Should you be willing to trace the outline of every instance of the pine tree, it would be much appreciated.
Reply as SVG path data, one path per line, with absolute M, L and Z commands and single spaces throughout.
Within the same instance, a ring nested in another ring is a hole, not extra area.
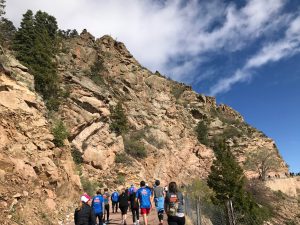
M 5 6 L 6 0 L 0 0 L 0 17 L 2 17 L 5 13 L 5 8 L 6 4 Z
M 246 183 L 246 179 L 241 168 L 235 159 L 229 148 L 224 141 L 220 141 L 214 149 L 216 159 L 213 161 L 213 165 L 211 167 L 211 173 L 209 174 L 207 183 L 209 187 L 215 191 L 216 195 L 215 203 L 225 205 L 229 200 L 233 202 L 233 207 L 237 217 L 238 222 L 242 224 L 263 224 L 264 219 L 266 219 L 264 208 L 258 207 L 251 194 L 251 193 L 246 192 L 245 187 Z
M 33 58 L 34 54 L 33 49 L 35 36 L 34 27 L 34 23 L 33 12 L 29 9 L 23 16 L 23 18 L 21 22 L 20 27 L 17 32 L 15 38 L 13 45 L 13 47 L 16 52 L 16 58 L 24 64 L 29 67 L 34 63 L 34 59 Z
M 16 52 L 17 59 L 29 67 L 30 70 L 34 76 L 35 80 L 35 87 L 37 91 L 41 93 L 46 101 L 47 106 L 51 110 L 57 110 L 59 105 L 59 95 L 60 91 L 58 78 L 56 70 L 56 65 L 54 62 L 55 55 L 57 51 L 57 34 L 58 26 L 55 18 L 42 11 L 38 11 L 34 17 L 31 10 L 28 10 L 23 16 L 20 29 L 17 31 L 14 43 L 14 49 Z
M 216 193 L 216 197 L 219 201 L 223 203 L 230 199 L 232 199 L 241 194 L 243 188 L 245 183 L 245 179 L 243 171 L 236 161 L 229 149 L 226 145 L 224 141 L 221 141 L 214 149 L 216 159 L 213 161 L 213 165 L 211 167 L 211 172 L 208 178 L 208 184 Z
M 52 59 L 55 57 L 56 49 L 56 40 L 57 24 L 55 19 L 51 16 L 44 12 L 38 11 L 35 16 L 34 24 L 35 36 L 33 51 L 34 51 L 34 62 L 31 66 L 35 73 L 35 78 L 36 90 L 43 93 L 44 98 L 49 99 L 56 96 L 59 90 L 58 85 L 58 78 L 56 72 L 56 66 Z
M 0 0 L 0 44 L 3 46 L 8 47 L 8 44 L 9 46 L 11 40 L 13 39 L 16 29 L 11 21 L 6 18 L 2 17 L 5 13 L 5 6 L 6 1 L 4 0 Z

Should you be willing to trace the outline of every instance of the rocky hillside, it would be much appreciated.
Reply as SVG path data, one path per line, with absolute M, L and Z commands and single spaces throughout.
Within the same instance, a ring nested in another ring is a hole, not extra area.
M 153 73 L 138 63 L 122 43 L 115 41 L 108 35 L 97 40 L 85 30 L 81 35 L 63 41 L 60 46 L 60 53 L 56 56 L 60 81 L 65 97 L 58 111 L 50 113 L 46 110 L 43 100 L 34 90 L 33 77 L 28 73 L 28 69 L 20 64 L 8 53 L 1 53 L 0 104 L 0 224 L 17 224 L 26 220 L 26 224 L 59 224 L 69 207 L 73 208 L 81 189 L 81 183 L 85 186 L 100 186 L 117 187 L 131 183 L 138 183 L 142 178 L 150 182 L 158 178 L 164 183 L 174 180 L 185 185 L 195 178 L 207 178 L 214 155 L 209 143 L 221 137 L 226 139 L 237 159 L 242 164 L 246 154 L 259 148 L 265 148 L 275 152 L 281 161 L 281 165 L 275 173 L 284 173 L 288 171 L 285 163 L 281 158 L 274 141 L 246 123 L 241 115 L 225 104 L 217 105 L 215 98 L 196 93 L 188 86 L 168 79 L 158 72 Z M 122 104 L 130 128 L 121 136 L 110 130 L 112 109 L 118 104 Z M 70 133 L 64 147 L 56 148 L 52 130 L 54 120 L 62 120 Z M 208 140 L 202 143 L 198 141 L 195 129 L 197 124 L 202 121 L 205 125 L 208 133 Z M 132 151 L 141 146 L 144 152 L 143 157 L 136 157 Z
M 149 180 L 158 178 L 164 181 L 176 180 L 185 184 L 195 177 L 206 178 L 213 158 L 213 153 L 211 149 L 198 141 L 194 129 L 199 121 L 205 121 L 208 127 L 209 137 L 211 139 L 225 135 L 239 161 L 244 161 L 246 152 L 253 151 L 260 147 L 264 147 L 279 154 L 274 141 L 245 123 L 241 115 L 228 106 L 222 104 L 217 106 L 215 98 L 195 93 L 189 86 L 167 79 L 158 72 L 153 73 L 146 69 L 137 62 L 122 43 L 115 41 L 109 36 L 105 36 L 97 40 L 87 32 L 83 32 L 79 37 L 68 39 L 61 47 L 62 51 L 57 57 L 59 64 L 59 72 L 66 90 L 70 91 L 70 96 L 61 108 L 58 114 L 67 125 L 71 134 L 69 140 L 72 146 L 82 153 L 85 164 L 83 171 L 86 176 L 105 185 L 110 185 L 118 175 L 126 175 L 126 183 L 136 182 L 142 178 Z M 139 138 L 147 150 L 147 158 L 137 160 L 132 158 L 133 163 L 129 165 L 114 163 L 116 154 L 124 152 L 124 142 L 123 138 L 110 131 L 110 108 L 121 101 L 131 128 L 129 134 L 138 132 Z M 93 76 L 93 70 L 96 65 L 99 72 L 98 77 Z M 281 172 L 287 172 L 285 164 L 282 160 Z
M 68 147 L 60 148 L 55 147 L 46 109 L 42 100 L 33 90 L 33 77 L 28 72 L 27 68 L 18 63 L 11 55 L 4 56 L 2 52 L 1 56 L 0 77 L 0 224 L 6 225 L 21 224 L 53 224 L 58 224 L 59 220 L 65 218 L 65 212 L 78 197 L 78 192 L 81 187 L 79 176 L 75 172 L 75 167 Z

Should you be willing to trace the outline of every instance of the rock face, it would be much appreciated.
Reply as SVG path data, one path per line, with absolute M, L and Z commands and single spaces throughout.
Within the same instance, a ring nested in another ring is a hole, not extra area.
M 33 77 L 27 72 L 27 68 L 18 63 L 12 56 L 7 55 L 4 67 L 7 74 L 0 72 L 0 224 L 44 224 L 46 220 L 53 221 L 53 224 L 57 224 L 59 215 L 67 209 L 81 187 L 79 176 L 74 173 L 74 168 L 73 161 L 67 148 L 63 149 L 56 148 L 53 142 L 53 137 L 47 117 L 45 106 L 40 96 L 33 92 Z
M 266 182 L 266 186 L 270 188 L 271 190 L 276 191 L 280 191 L 285 194 L 289 196 L 294 197 L 300 196 L 300 177 L 296 177 L 292 178 L 274 179 L 267 180 Z
M 224 136 L 241 165 L 247 153 L 262 147 L 276 152 L 282 163 L 276 173 L 286 173 L 288 169 L 281 158 L 273 141 L 257 130 L 246 124 L 240 114 L 227 105 L 217 105 L 215 98 L 195 93 L 189 86 L 167 79 L 158 73 L 153 73 L 141 66 L 133 57 L 123 44 L 114 40 L 108 35 L 97 40 L 85 30 L 80 36 L 64 40 L 59 53 L 56 58 L 62 87 L 68 95 L 56 113 L 49 115 L 40 96 L 34 92 L 34 81 L 27 68 L 20 64 L 11 55 L 1 56 L 0 78 L 0 224 L 14 224 L 18 223 L 37 224 L 51 223 L 60 224 L 68 207 L 74 208 L 74 202 L 82 188 L 78 172 L 85 179 L 111 188 L 138 182 L 142 179 L 152 182 L 156 179 L 160 179 L 163 185 L 172 180 L 176 181 L 180 184 L 187 184 L 195 178 L 207 178 L 214 156 L 212 149 L 207 145 L 199 143 L 195 131 L 196 124 L 201 121 L 207 125 L 209 141 Z M 118 136 L 110 130 L 112 107 L 116 106 L 118 102 L 122 103 L 129 125 L 128 135 L 134 134 L 139 143 L 143 145 L 147 153 L 147 157 L 143 159 L 134 158 L 126 153 L 124 146 L 125 140 L 123 136 Z M 54 147 L 50 116 L 60 118 L 68 128 L 69 136 L 64 148 Z M 82 157 L 82 164 L 75 166 L 71 154 L 71 149 Z M 125 153 L 131 162 L 116 163 L 116 156 Z
M 204 178 L 208 175 L 214 155 L 212 149 L 200 143 L 197 139 L 194 129 L 198 121 L 208 121 L 210 138 L 220 136 L 229 128 L 234 128 L 243 134 L 239 137 L 227 139 L 241 164 L 245 159 L 245 154 L 260 147 L 265 147 L 272 151 L 277 151 L 274 142 L 255 129 L 244 123 L 243 117 L 230 107 L 223 104 L 217 106 L 215 98 L 197 94 L 187 86 L 167 79 L 158 72 L 153 73 L 141 66 L 128 51 L 123 43 L 117 42 L 107 35 L 97 40 L 89 33 L 85 32 L 79 36 L 64 42 L 63 48 L 70 50 L 59 53 L 58 58 L 60 75 L 63 79 L 65 88 L 70 91 L 70 98 L 61 108 L 59 112 L 68 126 L 71 133 L 69 140 L 72 146 L 82 153 L 84 162 L 83 174 L 92 180 L 96 180 L 107 186 L 115 185 L 112 181 L 120 175 L 126 175 L 126 184 L 145 179 L 151 181 L 158 178 L 165 183 L 173 179 L 181 183 L 188 183 L 196 177 Z M 132 159 L 133 163 L 128 165 L 114 163 L 117 154 L 124 152 L 124 141 L 122 136 L 117 136 L 109 130 L 110 118 L 110 108 L 115 105 L 121 100 L 132 131 L 139 132 L 148 155 L 146 159 Z M 97 79 L 93 78 L 91 70 L 98 62 L 99 72 Z M 283 161 L 279 171 L 283 173 L 288 170 Z

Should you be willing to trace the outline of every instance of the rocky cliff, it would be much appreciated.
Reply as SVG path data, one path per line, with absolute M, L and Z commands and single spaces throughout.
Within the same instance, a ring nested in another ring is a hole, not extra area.
M 276 173 L 286 173 L 288 169 L 279 154 L 274 141 L 246 123 L 240 114 L 228 106 L 217 104 L 215 98 L 196 93 L 188 86 L 168 79 L 158 72 L 153 73 L 138 63 L 122 43 L 116 41 L 109 36 L 96 39 L 85 30 L 80 36 L 64 40 L 60 46 L 60 52 L 56 57 L 61 86 L 66 94 L 58 112 L 49 114 L 40 96 L 34 92 L 33 79 L 28 70 L 7 53 L 1 56 L 0 99 L 0 183 L 0 218 L 8 224 L 19 223 L 30 217 L 29 224 L 41 224 L 46 221 L 51 225 L 50 218 L 56 218 L 53 224 L 58 224 L 69 207 L 73 207 L 76 198 L 81 189 L 81 183 L 78 174 L 90 185 L 114 187 L 136 183 L 143 179 L 151 182 L 155 179 L 160 179 L 164 183 L 174 180 L 185 185 L 195 178 L 207 178 L 214 155 L 209 145 L 198 141 L 195 129 L 198 122 L 202 121 L 207 125 L 209 141 L 224 136 L 241 165 L 247 153 L 263 147 L 275 152 L 282 163 Z M 112 108 L 121 102 L 129 124 L 129 130 L 125 136 L 117 135 L 110 130 Z M 68 129 L 69 137 L 63 148 L 55 147 L 51 130 L 53 118 L 62 120 Z M 124 146 L 127 136 L 143 145 L 147 154 L 146 158 L 140 159 L 126 153 Z M 75 166 L 71 156 L 71 152 L 82 158 L 83 162 Z M 115 157 L 123 153 L 131 163 L 117 162 Z M 29 214 L 28 210 L 33 210 L 34 215 Z M 36 198 L 43 200 L 37 203 Z
M 22 224 L 58 224 L 60 220 L 65 218 L 65 211 L 72 206 L 69 202 L 74 202 L 81 187 L 79 176 L 75 172 L 74 164 L 68 147 L 60 148 L 55 147 L 46 109 L 41 97 L 34 92 L 33 76 L 28 73 L 27 68 L 18 63 L 11 55 L 5 55 L 1 54 L 0 87 L 0 224 Z
M 239 134 L 227 139 L 239 161 L 243 162 L 245 158 L 245 153 L 264 147 L 272 151 L 276 151 L 279 158 L 280 156 L 273 141 L 257 130 L 246 124 L 242 116 L 231 108 L 222 104 L 217 106 L 215 98 L 195 93 L 189 86 L 167 79 L 158 72 L 153 73 L 146 69 L 137 62 L 122 43 L 115 41 L 109 36 L 105 36 L 97 40 L 87 32 L 83 32 L 80 36 L 66 41 L 62 47 L 63 51 L 58 55 L 59 71 L 66 89 L 70 91 L 70 97 L 58 113 L 68 126 L 71 134 L 69 140 L 72 145 L 83 154 L 84 163 L 84 173 L 92 179 L 96 179 L 108 186 L 118 174 L 126 174 L 126 183 L 136 182 L 142 178 L 150 180 L 158 178 L 164 181 L 175 180 L 185 183 L 196 177 L 206 178 L 213 158 L 213 153 L 211 149 L 198 141 L 194 130 L 197 123 L 204 120 L 207 124 L 210 138 L 221 136 L 225 133 L 235 132 Z M 146 159 L 139 160 L 133 159 L 132 166 L 122 166 L 114 163 L 116 154 L 124 151 L 124 141 L 121 136 L 117 136 L 109 130 L 111 106 L 116 105 L 120 100 L 123 105 L 131 130 L 142 134 L 142 141 L 148 154 Z M 101 80 L 90 79 L 91 70 L 97 61 L 99 66 Z M 286 172 L 287 168 L 281 158 L 282 164 L 278 171 Z

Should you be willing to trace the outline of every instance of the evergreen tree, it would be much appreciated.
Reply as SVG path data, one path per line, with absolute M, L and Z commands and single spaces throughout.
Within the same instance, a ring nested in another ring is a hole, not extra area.
M 215 191 L 216 195 L 215 203 L 225 205 L 229 200 L 232 201 L 234 210 L 237 217 L 238 222 L 244 224 L 263 224 L 264 218 L 265 220 L 264 209 L 258 207 L 251 194 L 245 191 L 245 185 L 246 179 L 243 173 L 242 169 L 236 161 L 228 146 L 222 140 L 214 149 L 216 159 L 213 161 L 213 165 L 211 167 L 211 173 L 209 174 L 207 183 L 209 187 Z
M 14 42 L 13 47 L 16 52 L 16 58 L 27 66 L 30 67 L 34 62 L 34 53 L 33 49 L 35 36 L 34 29 L 34 21 L 33 12 L 29 9 L 23 16 L 23 18 L 21 22 L 20 27 L 17 32 L 15 38 Z
M 50 16 L 46 13 L 38 11 L 35 16 L 34 24 L 35 36 L 33 49 L 34 53 L 34 62 L 31 66 L 35 74 L 35 78 L 36 90 L 43 94 L 44 98 L 49 99 L 57 97 L 59 91 L 58 82 L 58 77 L 56 73 L 56 66 L 53 60 L 55 56 L 56 50 L 56 39 L 57 25 L 56 21 L 54 17 Z
M 54 62 L 55 55 L 57 51 L 57 34 L 58 26 L 55 18 L 42 11 L 38 11 L 34 17 L 31 10 L 28 10 L 23 16 L 20 28 L 17 32 L 14 43 L 14 49 L 16 52 L 16 57 L 29 68 L 35 79 L 35 89 L 42 94 L 49 109 L 53 110 L 57 110 L 59 105 L 59 95 L 60 91 L 59 87 L 58 78 L 56 71 L 56 65 Z
M 4 0 L 0 0 L 0 17 L 2 17 L 5 13 L 5 8 L 6 4 L 5 6 L 6 1 Z
M 4 44 L 9 43 L 13 40 L 16 30 L 16 29 L 12 22 L 9 20 L 5 18 L 2 18 L 0 22 L 0 41 L 2 45 L 6 45 Z
M 211 167 L 211 172 L 208 177 L 208 186 L 212 188 L 216 193 L 216 198 L 221 202 L 226 202 L 227 200 L 236 198 L 236 196 L 240 195 L 243 189 L 245 182 L 245 178 L 243 172 L 241 168 L 235 160 L 234 157 L 226 145 L 224 141 L 221 141 L 214 149 L 216 159 L 213 161 L 213 165 Z

